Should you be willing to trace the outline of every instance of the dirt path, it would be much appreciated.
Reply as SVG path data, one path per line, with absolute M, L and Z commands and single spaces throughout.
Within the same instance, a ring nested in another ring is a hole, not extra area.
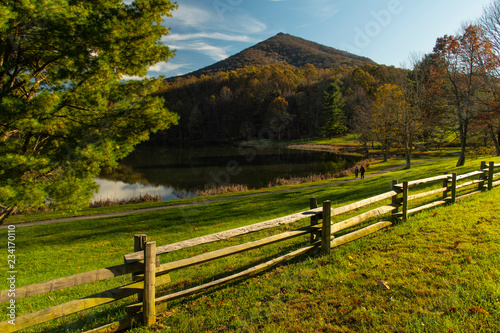
M 278 191 L 258 193 L 246 195 L 240 195 L 232 197 L 209 200 L 198 202 L 189 203 L 150 208 L 132 210 L 99 214 L 80 216 L 58 219 L 32 222 L 18 223 L 15 224 L 16 227 L 24 227 L 42 225 L 46 225 L 56 223 L 70 222 L 75 221 L 102 218 L 124 216 L 134 214 L 158 211 L 163 210 L 185 207 L 195 206 L 213 203 L 233 200 L 237 199 L 253 197 L 266 195 L 272 193 L 282 193 L 299 191 L 304 190 L 334 186 L 356 181 L 356 179 L 349 179 L 343 181 L 321 185 L 317 185 Z M 364 178 L 369 178 L 394 171 L 405 166 L 405 164 L 396 166 L 379 171 L 375 173 L 367 174 Z M 8 225 L 2 225 L 0 229 L 5 229 Z

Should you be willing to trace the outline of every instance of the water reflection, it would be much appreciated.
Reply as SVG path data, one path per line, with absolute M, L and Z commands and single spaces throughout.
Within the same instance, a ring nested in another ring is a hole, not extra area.
M 281 148 L 266 147 L 257 149 L 253 147 L 219 147 L 185 148 L 159 147 L 142 146 L 137 148 L 132 154 L 120 162 L 120 166 L 113 170 L 106 170 L 97 181 L 101 188 L 96 198 L 109 198 L 118 200 L 127 199 L 142 194 L 160 194 L 164 200 L 173 200 L 195 196 L 198 190 L 202 190 L 208 185 L 227 185 L 228 183 L 245 185 L 250 189 L 266 187 L 273 180 L 279 178 L 304 177 L 314 174 L 334 174 L 354 165 L 358 159 L 346 156 L 341 156 L 329 153 L 293 150 Z
M 100 186 L 99 191 L 94 197 L 94 201 L 110 199 L 118 201 L 125 200 L 142 195 L 148 194 L 155 195 L 160 195 L 163 201 L 171 200 L 175 200 L 187 198 L 195 196 L 195 192 L 184 190 L 180 191 L 168 186 L 157 185 L 144 185 L 140 183 L 131 184 L 120 181 L 107 180 L 99 178 L 94 181 Z

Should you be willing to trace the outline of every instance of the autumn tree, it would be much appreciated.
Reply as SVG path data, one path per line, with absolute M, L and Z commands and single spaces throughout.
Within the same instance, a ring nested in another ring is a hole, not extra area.
M 285 131 L 289 126 L 293 119 L 293 118 L 288 111 L 288 102 L 282 97 L 276 97 L 271 103 L 269 107 L 269 111 L 267 122 L 270 128 L 274 133 L 277 137 L 278 140 L 282 140 Z
M 126 76 L 145 77 L 149 66 L 159 62 L 166 61 L 174 54 L 161 43 L 161 38 L 169 32 L 162 24 L 164 17 L 169 17 L 177 5 L 168 0 L 138 0 L 128 4 L 120 0 L 84 1 L 46 1 L 26 0 L 22 1 L 2 1 L 0 5 L 0 125 L 0 204 L 2 208 L 1 219 L 2 223 L 14 209 L 35 209 L 49 203 L 58 207 L 74 208 L 86 205 L 96 189 L 94 179 L 103 167 L 117 166 L 117 161 L 131 152 L 136 144 L 148 139 L 150 133 L 167 128 L 177 121 L 177 116 L 165 109 L 163 99 L 152 95 L 161 85 L 162 79 L 124 80 Z
M 398 140 L 405 150 L 406 169 L 411 168 L 411 163 L 412 153 L 416 140 L 431 139 L 435 132 L 440 132 L 439 127 L 442 127 L 441 115 L 437 108 L 436 101 L 433 94 L 433 82 L 430 82 L 430 64 L 427 57 L 418 57 L 416 54 L 409 57 L 409 70 L 406 76 L 402 77 L 400 84 L 402 96 L 393 96 L 396 98 L 403 98 L 404 102 L 399 104 L 397 124 Z M 395 89 L 395 95 L 399 95 L 399 89 Z
M 411 59 L 411 69 L 408 75 L 405 87 L 405 95 L 409 103 L 415 108 L 419 121 L 419 140 L 426 145 L 436 145 L 440 146 L 446 139 L 450 132 L 450 123 L 448 115 L 449 108 L 448 103 L 445 97 L 445 92 L 446 80 L 443 75 L 438 75 L 439 72 L 434 65 L 434 56 L 427 54 L 419 58 L 415 57 Z
M 375 94 L 375 99 L 371 108 L 371 128 L 375 134 L 376 140 L 382 145 L 383 161 L 387 162 L 392 143 L 396 141 L 403 141 L 408 155 L 407 161 L 409 161 L 409 153 L 411 152 L 412 138 L 409 134 L 409 124 L 404 123 L 404 118 L 408 112 L 406 109 L 408 107 L 405 101 L 401 88 L 393 84 L 385 84 L 378 88 Z
M 323 108 L 324 110 L 324 124 L 321 130 L 323 136 L 330 137 L 344 133 L 347 129 L 345 122 L 345 115 L 343 109 L 345 103 L 342 94 L 338 85 L 332 82 L 328 87 L 324 94 Z
M 346 74 L 343 80 L 344 96 L 346 103 L 346 114 L 350 125 L 358 135 L 357 138 L 360 143 L 364 146 L 367 153 L 368 153 L 368 144 L 371 143 L 373 145 L 375 139 L 371 121 L 371 107 L 378 83 L 369 73 L 359 68 L 357 68 L 351 73 Z
M 487 85 L 489 92 L 485 101 L 483 111 L 481 116 L 487 127 L 488 132 L 495 147 L 497 156 L 500 156 L 500 86 L 498 80 L 499 75 L 497 67 L 495 75 L 489 76 L 489 81 Z M 485 8 L 484 13 L 479 22 L 491 44 L 494 53 L 500 58 L 500 1 L 493 1 L 490 5 Z
M 497 0 L 490 2 L 490 4 L 484 8 L 484 12 L 482 16 L 479 20 L 479 24 L 482 28 L 486 37 L 487 37 L 491 44 L 493 51 L 498 55 L 500 55 L 500 2 Z
M 342 80 L 342 90 L 345 103 L 344 111 L 346 116 L 346 122 L 348 127 L 355 130 L 359 134 L 358 139 L 366 148 L 369 141 L 373 142 L 369 133 L 369 125 L 365 122 L 369 118 L 366 114 L 372 102 L 373 97 L 378 85 L 377 81 L 367 72 L 360 68 L 356 68 L 351 72 L 347 73 Z
M 433 53 L 437 70 L 446 80 L 445 89 L 452 105 L 451 109 L 460 141 L 460 156 L 456 166 L 462 166 L 465 162 L 465 155 L 469 133 L 469 126 L 471 121 L 479 112 L 478 96 L 484 89 L 485 77 L 489 76 L 498 66 L 498 57 L 493 53 L 491 44 L 487 38 L 483 29 L 479 26 L 469 25 L 460 36 L 446 36 L 438 38 Z

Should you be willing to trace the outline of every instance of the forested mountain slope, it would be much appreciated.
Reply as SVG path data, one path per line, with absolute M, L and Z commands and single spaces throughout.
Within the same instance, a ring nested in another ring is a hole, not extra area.
M 342 67 L 348 67 L 356 65 L 361 66 L 368 64 L 375 65 L 376 63 L 369 59 L 330 47 L 287 34 L 280 33 L 272 37 L 240 52 L 226 59 L 209 66 L 196 71 L 187 75 L 199 76 L 203 74 L 215 73 L 221 71 L 228 71 L 251 66 L 260 66 L 281 64 L 301 67 L 307 64 L 311 64 L 318 68 L 322 69 Z

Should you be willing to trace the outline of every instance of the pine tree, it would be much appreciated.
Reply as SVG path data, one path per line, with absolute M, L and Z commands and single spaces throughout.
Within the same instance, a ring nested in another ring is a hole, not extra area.
M 332 82 L 328 87 L 324 94 L 324 101 L 323 105 L 325 121 L 321 131 L 322 135 L 330 138 L 336 135 L 344 133 L 347 129 L 345 122 L 345 114 L 343 108 L 345 104 L 342 94 L 338 85 Z
M 168 0 L 144 0 L 124 3 L 120 0 L 83 1 L 55 0 L 42 1 L 24 0 L 0 4 L 0 116 L 0 223 L 6 219 L 13 209 L 37 209 L 49 202 L 59 207 L 74 208 L 85 206 L 97 187 L 93 181 L 103 167 L 111 167 L 132 151 L 135 145 L 148 139 L 149 134 L 168 127 L 177 122 L 177 116 L 164 108 L 164 99 L 152 95 L 162 84 L 163 79 L 124 80 L 125 76 L 144 77 L 149 67 L 156 63 L 166 61 L 174 54 L 160 41 L 169 31 L 161 23 L 177 6 Z

